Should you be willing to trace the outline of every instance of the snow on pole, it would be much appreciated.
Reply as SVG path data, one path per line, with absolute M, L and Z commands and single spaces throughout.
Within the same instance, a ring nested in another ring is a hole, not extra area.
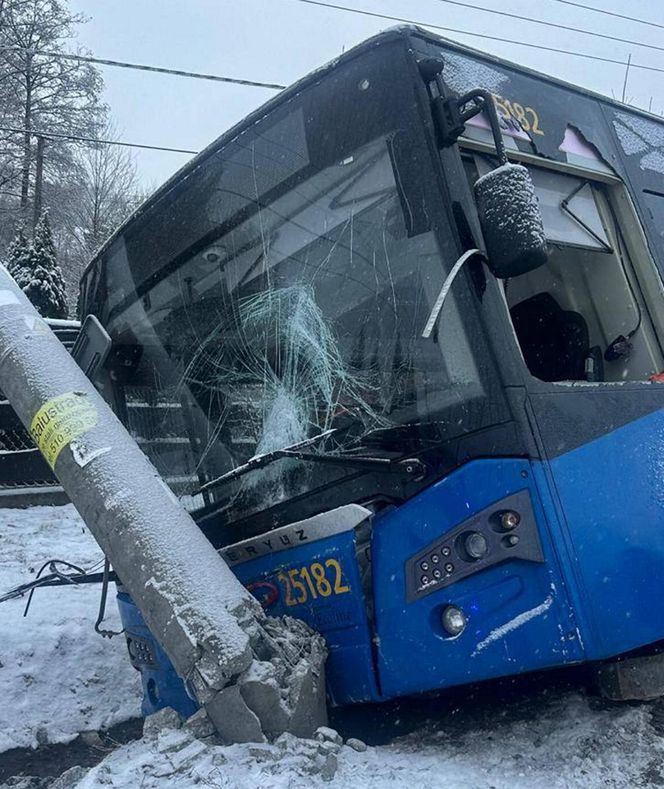
M 324 672 L 325 648 L 321 637 L 301 622 L 287 618 L 267 618 L 258 602 L 245 590 L 182 506 L 117 418 L 2 265 L 0 268 L 0 387 L 51 467 L 180 675 L 190 686 L 223 737 L 229 741 L 255 741 L 287 732 L 309 737 L 325 720 Z

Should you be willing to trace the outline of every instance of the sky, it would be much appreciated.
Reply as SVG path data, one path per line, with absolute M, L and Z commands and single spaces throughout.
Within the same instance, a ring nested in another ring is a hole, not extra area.
M 287 85 L 368 37 L 397 23 L 289 0 L 70 0 L 70 7 L 89 18 L 79 29 L 79 43 L 100 57 Z M 664 29 L 613 18 L 555 0 L 466 0 L 475 8 L 458 7 L 445 0 L 330 0 L 336 4 L 472 32 L 479 36 L 433 32 L 618 99 L 622 95 L 625 67 L 482 38 L 487 34 L 543 46 L 559 47 L 609 58 L 664 68 Z M 101 66 L 105 84 L 105 100 L 109 105 L 122 140 L 198 151 L 272 96 L 276 91 Z M 664 74 L 631 67 L 625 96 L 629 103 L 659 113 L 664 111 Z M 140 182 L 147 191 L 155 188 L 189 159 L 185 154 L 139 151 L 134 152 Z M 664 25 L 663 0 L 576 0 L 580 3 L 645 19 Z M 541 26 L 480 11 L 477 5 L 662 47 L 662 51 Z

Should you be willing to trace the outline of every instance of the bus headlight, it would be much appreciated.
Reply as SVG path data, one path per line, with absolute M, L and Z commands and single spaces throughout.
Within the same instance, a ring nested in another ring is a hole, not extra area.
M 443 611 L 441 617 L 442 624 L 446 632 L 451 636 L 455 637 L 461 634 L 465 628 L 467 623 L 467 618 L 462 609 L 454 605 L 448 605 Z

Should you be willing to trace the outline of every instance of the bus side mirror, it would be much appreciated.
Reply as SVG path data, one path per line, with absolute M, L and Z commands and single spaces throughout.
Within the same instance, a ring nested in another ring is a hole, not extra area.
M 531 177 L 524 166 L 506 163 L 477 179 L 474 188 L 477 208 L 487 251 L 487 265 L 495 277 L 505 279 L 531 271 L 546 263 L 548 254 L 542 216 Z

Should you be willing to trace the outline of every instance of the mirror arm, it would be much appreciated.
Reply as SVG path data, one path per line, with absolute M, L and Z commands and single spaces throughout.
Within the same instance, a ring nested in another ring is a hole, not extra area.
M 508 163 L 507 156 L 496 106 L 492 95 L 488 90 L 480 88 L 474 89 L 458 98 L 450 95 L 442 76 L 442 69 L 432 76 L 439 95 L 432 100 L 432 107 L 437 129 L 440 144 L 444 147 L 453 145 L 464 132 L 466 122 L 484 110 L 487 114 L 500 166 Z M 426 75 L 431 78 L 431 74 Z
M 473 90 L 456 100 L 460 112 L 460 116 L 464 124 L 468 120 L 478 114 L 484 109 L 487 114 L 495 144 L 498 161 L 501 166 L 508 163 L 505 145 L 496 106 L 493 97 L 489 91 L 485 89 L 478 88 Z M 463 107 L 473 101 L 473 106 L 463 111 Z

